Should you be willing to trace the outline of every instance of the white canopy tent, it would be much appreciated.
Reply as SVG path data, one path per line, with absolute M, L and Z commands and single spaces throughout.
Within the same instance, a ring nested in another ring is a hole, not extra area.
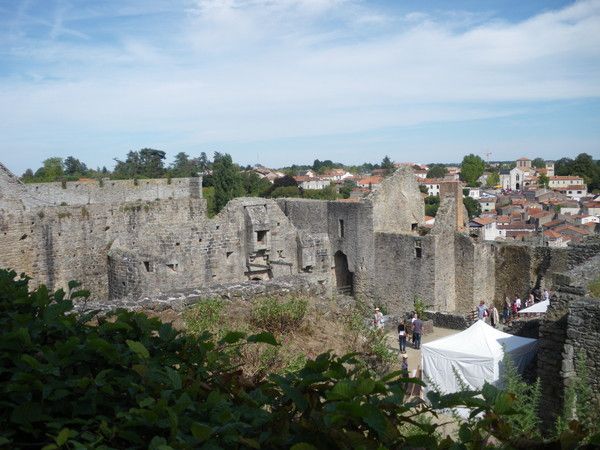
M 432 384 L 444 393 L 451 393 L 459 391 L 461 387 L 456 377 L 458 376 L 470 389 L 480 389 L 486 381 L 492 384 L 496 384 L 500 377 L 501 365 L 506 350 L 521 373 L 535 355 L 537 348 L 537 340 L 515 336 L 500 331 L 488 325 L 483 321 L 479 320 L 474 324 L 462 332 L 422 345 L 422 359 L 423 379 L 426 384 Z
M 549 300 L 545 300 L 540 302 L 539 302 L 527 308 L 523 309 L 519 311 L 519 314 L 530 313 L 544 313 L 547 311 L 549 304 Z

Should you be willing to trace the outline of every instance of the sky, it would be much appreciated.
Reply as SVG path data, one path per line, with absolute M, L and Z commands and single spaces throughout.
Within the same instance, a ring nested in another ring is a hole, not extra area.
M 600 0 L 505 0 L 396 0 L 392 1 L 328 0 L 1 0 L 0 5 L 0 160 L 18 175 L 51 156 L 75 156 L 92 167 L 113 166 L 115 158 L 124 159 L 128 151 L 148 147 L 164 150 L 170 159 L 181 150 L 192 156 L 217 151 L 229 153 L 241 165 L 260 163 L 272 167 L 329 159 L 350 164 L 380 161 L 386 155 L 399 162 L 456 162 L 470 152 L 492 160 L 510 160 L 523 156 L 553 159 L 585 152 L 600 158 Z

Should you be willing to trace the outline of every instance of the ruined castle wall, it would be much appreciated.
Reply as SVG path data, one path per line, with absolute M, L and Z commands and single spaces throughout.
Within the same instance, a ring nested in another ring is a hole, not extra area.
M 358 295 L 370 297 L 368 277 L 373 267 L 374 254 L 373 245 L 373 221 L 372 208 L 370 202 L 346 202 L 292 199 L 279 199 L 278 204 L 294 226 L 301 230 L 314 235 L 328 236 L 328 244 L 330 249 L 328 257 L 333 272 L 335 261 L 335 254 L 339 252 L 346 256 L 348 264 L 348 270 L 353 273 L 354 290 Z
M 436 255 L 437 237 L 428 235 L 424 237 L 393 233 L 375 233 L 375 264 L 370 279 L 374 300 L 384 304 L 388 307 L 390 314 L 402 314 L 414 310 L 414 301 L 417 297 L 429 305 L 435 300 L 436 264 Z
M 134 248 L 128 249 L 123 241 L 119 240 L 110 254 L 111 297 L 116 298 L 205 286 L 215 283 L 237 282 L 247 280 L 266 280 L 276 277 L 295 275 L 299 270 L 297 232 L 274 201 L 263 199 L 239 199 L 233 200 L 213 219 L 203 219 L 165 230 L 155 230 L 151 233 L 141 235 Z
M 328 289 L 331 265 L 330 248 L 327 234 L 304 236 L 305 248 L 300 252 L 301 240 L 297 230 L 274 201 L 257 198 L 232 200 L 217 217 L 208 220 L 204 200 L 194 197 L 184 182 L 178 194 L 173 194 L 167 184 L 159 184 L 159 189 L 165 188 L 165 195 L 183 195 L 186 188 L 186 198 L 77 206 L 51 206 L 0 212 L 0 240 L 4 251 L 0 253 L 0 266 L 13 268 L 31 275 L 36 283 L 45 283 L 50 289 L 65 288 L 69 280 L 77 279 L 98 298 L 121 298 L 222 283 L 250 280 L 262 280 L 298 274 L 302 261 L 311 260 L 310 271 Z
M 471 237 L 457 233 L 455 243 L 456 294 L 456 311 L 463 313 L 472 311 L 482 300 L 487 304 L 495 300 L 495 249 L 492 244 L 474 241 Z
M 416 178 L 410 168 L 402 167 L 382 182 L 380 186 L 367 197 L 367 201 L 372 202 L 373 212 L 373 227 L 375 231 L 386 232 L 408 233 L 414 230 L 416 226 L 423 224 L 424 216 L 424 205 Z
M 102 180 L 41 183 L 24 184 L 24 186 L 28 193 L 49 205 L 82 205 L 102 203 L 107 204 L 117 204 L 136 201 L 151 201 L 161 199 L 201 198 L 201 178 L 175 178 L 171 179 L 112 180 Z
M 106 297 L 108 293 L 108 261 L 107 254 L 114 241 L 119 239 L 134 247 L 140 235 L 150 234 L 159 229 L 175 227 L 179 224 L 194 221 L 205 215 L 205 203 L 201 200 L 175 200 L 167 202 L 150 202 L 126 204 L 120 206 L 92 205 L 77 207 L 72 206 L 35 208 L 29 211 L 11 212 L 1 212 L 0 217 L 1 241 L 4 251 L 0 253 L 0 266 L 13 268 L 18 271 L 23 271 L 33 277 L 35 283 L 44 283 L 52 289 L 66 287 L 69 280 L 76 279 L 80 281 L 98 297 Z

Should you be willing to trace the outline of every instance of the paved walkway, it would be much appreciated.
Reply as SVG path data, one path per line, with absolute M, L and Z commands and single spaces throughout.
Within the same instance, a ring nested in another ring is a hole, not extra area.
M 408 355 L 408 360 L 409 370 L 411 371 L 419 368 L 421 364 L 421 351 L 413 348 L 411 342 L 407 342 L 406 352 Z M 459 330 L 440 328 L 434 327 L 433 333 L 422 336 L 422 340 L 421 344 L 433 341 L 443 337 L 458 333 L 461 331 Z M 392 330 L 387 333 L 387 337 L 390 347 L 399 353 L 399 346 L 396 330 Z

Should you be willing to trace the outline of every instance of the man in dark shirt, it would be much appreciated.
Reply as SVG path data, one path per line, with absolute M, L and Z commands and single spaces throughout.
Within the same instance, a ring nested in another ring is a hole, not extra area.
M 413 323 L 413 341 L 414 347 L 415 349 L 419 349 L 421 344 L 421 336 L 423 323 L 417 316 Z

